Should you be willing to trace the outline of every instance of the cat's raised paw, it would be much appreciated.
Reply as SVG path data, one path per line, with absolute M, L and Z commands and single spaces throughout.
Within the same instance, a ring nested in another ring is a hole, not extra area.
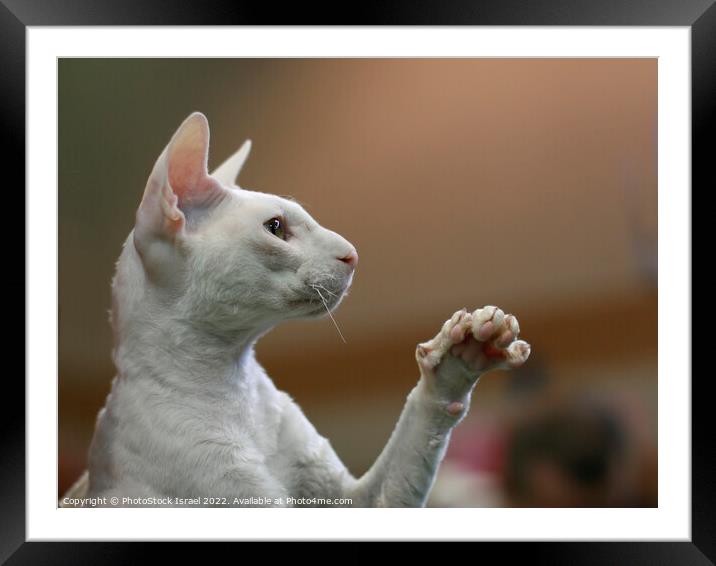
M 432 372 L 443 362 L 448 354 L 460 362 L 469 374 L 478 375 L 494 369 L 519 367 L 529 358 L 531 347 L 526 341 L 517 339 L 520 331 L 519 323 L 516 317 L 495 306 L 486 306 L 470 313 L 465 309 L 458 311 L 444 323 L 439 333 L 432 340 L 418 345 L 416 353 L 417 360 L 423 372 Z

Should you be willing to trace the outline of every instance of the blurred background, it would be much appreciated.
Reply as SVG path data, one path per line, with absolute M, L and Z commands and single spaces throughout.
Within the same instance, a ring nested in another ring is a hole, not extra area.
M 519 317 L 523 337 L 532 344 L 532 357 L 522 370 L 485 375 L 476 388 L 470 413 L 456 431 L 428 504 L 432 506 L 657 506 L 657 305 L 657 60 L 647 59 L 59 59 L 59 497 L 84 468 L 96 414 L 102 406 L 114 374 L 108 313 L 114 264 L 133 221 L 151 167 L 176 128 L 194 110 L 205 112 L 212 127 L 210 169 L 218 165 L 250 137 L 254 150 L 239 180 L 241 187 L 296 197 L 321 224 L 342 234 L 356 246 L 361 257 L 351 292 L 335 315 L 348 344 L 343 343 L 329 319 L 287 323 L 258 342 L 258 357 L 279 387 L 290 393 L 356 476 L 364 473 L 381 451 L 419 374 L 414 359 L 415 344 L 433 336 L 447 317 L 459 308 L 496 304 Z

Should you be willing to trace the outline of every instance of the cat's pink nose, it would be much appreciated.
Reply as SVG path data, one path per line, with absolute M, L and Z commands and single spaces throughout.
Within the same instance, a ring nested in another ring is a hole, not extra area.
M 354 250 L 344 257 L 338 259 L 343 262 L 348 264 L 349 265 L 354 269 L 358 262 L 358 256 L 357 252 Z

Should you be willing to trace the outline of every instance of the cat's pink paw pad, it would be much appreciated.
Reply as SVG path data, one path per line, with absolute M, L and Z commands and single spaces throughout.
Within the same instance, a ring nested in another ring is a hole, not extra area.
M 464 403 L 460 402 L 452 402 L 447 405 L 446 409 L 449 414 L 453 416 L 458 416 L 464 411 L 465 407 Z

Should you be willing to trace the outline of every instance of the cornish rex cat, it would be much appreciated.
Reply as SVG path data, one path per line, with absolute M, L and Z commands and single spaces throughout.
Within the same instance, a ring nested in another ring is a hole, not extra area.
M 119 497 L 120 504 L 139 505 L 158 501 L 182 505 L 184 498 L 226 505 L 253 504 L 252 497 L 268 497 L 270 505 L 293 500 L 321 501 L 346 498 L 352 506 L 424 506 L 454 426 L 465 416 L 477 378 L 490 369 L 521 366 L 529 356 L 531 346 L 517 338 L 519 327 L 516 318 L 493 306 L 453 314 L 433 339 L 417 346 L 416 356 L 421 378 L 410 394 L 392 436 L 370 471 L 355 479 L 289 396 L 277 389 L 254 356 L 255 341 L 284 320 L 318 316 L 337 306 L 350 284 L 358 258 L 355 248 L 339 235 L 320 226 L 298 203 L 272 195 L 242 189 L 233 184 L 249 152 L 248 142 L 211 175 L 207 171 L 209 128 L 205 116 L 195 112 L 184 121 L 156 162 L 137 212 L 135 226 L 124 244 L 114 277 L 111 321 L 115 340 L 113 358 L 118 372 L 104 408 L 99 413 L 89 456 L 89 469 L 65 497 Z M 79 504 L 69 498 L 60 505 Z

